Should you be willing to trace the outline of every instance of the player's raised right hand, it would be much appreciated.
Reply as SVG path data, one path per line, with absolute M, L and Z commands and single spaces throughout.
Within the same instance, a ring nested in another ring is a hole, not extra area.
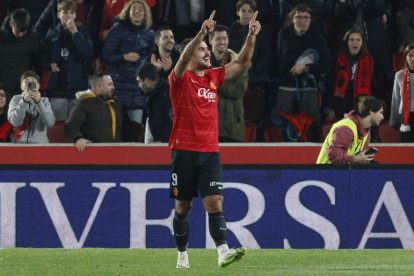
M 215 19 L 214 21 L 213 19 L 215 15 L 216 11 L 214 10 L 213 10 L 209 18 L 203 22 L 200 32 L 205 36 L 206 35 L 210 32 L 214 30 L 216 23 Z

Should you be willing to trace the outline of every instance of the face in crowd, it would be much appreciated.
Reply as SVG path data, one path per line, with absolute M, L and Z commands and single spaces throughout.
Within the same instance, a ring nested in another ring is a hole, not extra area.
M 210 43 L 212 47 L 212 51 L 214 52 L 223 53 L 227 50 L 229 42 L 228 35 L 226 31 L 219 31 L 221 32 L 214 31 L 214 36 L 210 41 Z
M 36 78 L 29 76 L 25 78 L 21 81 L 20 87 L 22 91 L 36 90 L 37 91 L 39 90 L 40 86 Z M 31 83 L 35 84 L 35 87 L 30 87 L 30 85 Z
M 237 12 L 237 16 L 239 17 L 241 26 L 242 25 L 248 25 L 253 17 L 254 11 L 250 5 L 246 3 L 247 4 L 242 5 L 238 11 Z
M 108 99 L 112 98 L 115 88 L 111 76 L 107 75 L 105 75 L 103 76 L 98 88 L 99 90 L 98 94 L 102 96 L 107 99 Z
M 140 25 L 143 23 L 145 16 L 145 7 L 140 3 L 135 3 L 133 4 L 132 5 L 129 14 L 130 19 L 132 24 L 139 26 Z
M 0 89 L 0 110 L 4 110 L 4 109 L 6 105 L 6 100 L 7 100 L 6 96 L 6 92 L 2 89 Z
M 156 43 L 159 48 L 166 52 L 171 52 L 174 48 L 175 42 L 174 35 L 172 31 L 173 30 L 164 30 L 160 32 L 160 36 L 157 38 Z
M 295 12 L 292 18 L 292 22 L 295 30 L 297 34 L 302 35 L 306 33 L 309 29 L 311 21 L 311 16 L 308 12 L 304 12 L 298 11 L 296 12 Z
M 409 50 L 406 56 L 406 62 L 410 70 L 414 70 L 414 49 L 410 49 L 412 50 Z
M 379 126 L 382 121 L 383 121 L 384 117 L 384 110 L 382 107 L 379 111 L 375 112 L 371 111 L 371 121 L 373 126 Z
M 347 43 L 350 54 L 356 56 L 354 55 L 358 55 L 362 47 L 363 41 L 363 40 L 360 33 L 351 33 L 348 38 L 348 39 Z
M 67 28 L 67 25 L 68 21 L 75 21 L 76 17 L 76 12 L 70 9 L 68 10 L 62 10 L 58 12 L 58 17 L 61 23 L 64 28 Z
M 27 33 L 27 29 L 26 31 L 21 31 L 14 22 L 10 21 L 10 25 L 13 35 L 17 38 L 21 38 Z

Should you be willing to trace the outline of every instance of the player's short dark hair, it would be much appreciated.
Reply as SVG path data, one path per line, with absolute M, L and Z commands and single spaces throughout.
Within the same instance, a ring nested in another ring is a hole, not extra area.
M 14 10 L 10 15 L 10 24 L 14 26 L 19 32 L 25 32 L 29 30 L 31 23 L 31 19 L 30 14 L 27 10 L 23 8 L 21 8 Z
M 154 65 L 150 63 L 144 63 L 144 64 L 140 66 L 137 70 L 136 76 L 140 78 L 142 80 L 149 79 L 152 81 L 158 81 L 159 77 L 159 73 L 157 67 Z
M 358 115 L 359 115 L 363 118 L 367 117 L 370 113 L 371 111 L 374 112 L 378 112 L 381 108 L 385 109 L 386 105 L 384 101 L 375 97 L 371 96 L 359 95 L 356 99 L 356 105 L 355 103 L 356 108 L 355 108 Z

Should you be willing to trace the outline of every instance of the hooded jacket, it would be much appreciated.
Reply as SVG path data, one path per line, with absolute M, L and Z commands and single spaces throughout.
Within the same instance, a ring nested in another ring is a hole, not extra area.
M 117 98 L 113 98 L 113 102 L 112 105 L 115 111 L 116 117 L 116 122 L 115 137 L 113 137 L 112 128 L 112 115 L 108 105 L 108 101 L 104 99 L 100 96 L 96 96 L 92 91 L 89 90 L 85 93 L 77 93 L 77 99 L 74 106 L 71 110 L 64 127 L 64 132 L 70 142 L 76 142 L 79 138 L 84 138 L 95 143 L 100 143 L 121 142 L 122 138 L 123 112 L 121 103 Z
M 22 136 L 17 142 L 14 136 L 12 138 L 12 142 L 19 143 L 48 143 L 49 141 L 47 135 L 47 128 L 52 127 L 55 123 L 55 118 L 48 98 L 42 97 L 39 103 L 29 102 L 24 101 L 22 94 L 13 96 L 9 105 L 8 116 L 9 122 L 16 128 L 22 125 L 27 112 L 30 114 L 30 122 L 27 128 L 23 132 Z

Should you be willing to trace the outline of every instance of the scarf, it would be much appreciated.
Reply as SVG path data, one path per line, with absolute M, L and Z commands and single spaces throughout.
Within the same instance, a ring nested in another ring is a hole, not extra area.
M 11 131 L 13 127 L 9 122 L 7 122 L 0 126 L 0 141 L 4 141 L 3 142 L 7 140 Z
M 403 74 L 401 88 L 402 108 L 402 123 L 400 129 L 401 132 L 408 132 L 411 130 L 410 123 L 410 106 L 409 91 L 410 71 L 407 69 L 405 69 Z
M 354 76 L 354 92 L 353 96 L 354 98 L 359 95 L 364 94 L 368 96 L 371 95 L 371 81 L 373 73 L 373 60 L 369 54 L 359 55 Z M 334 94 L 340 98 L 344 98 L 351 78 L 351 72 L 349 56 L 341 51 L 337 60 L 336 69 L 336 76 L 335 89 Z

